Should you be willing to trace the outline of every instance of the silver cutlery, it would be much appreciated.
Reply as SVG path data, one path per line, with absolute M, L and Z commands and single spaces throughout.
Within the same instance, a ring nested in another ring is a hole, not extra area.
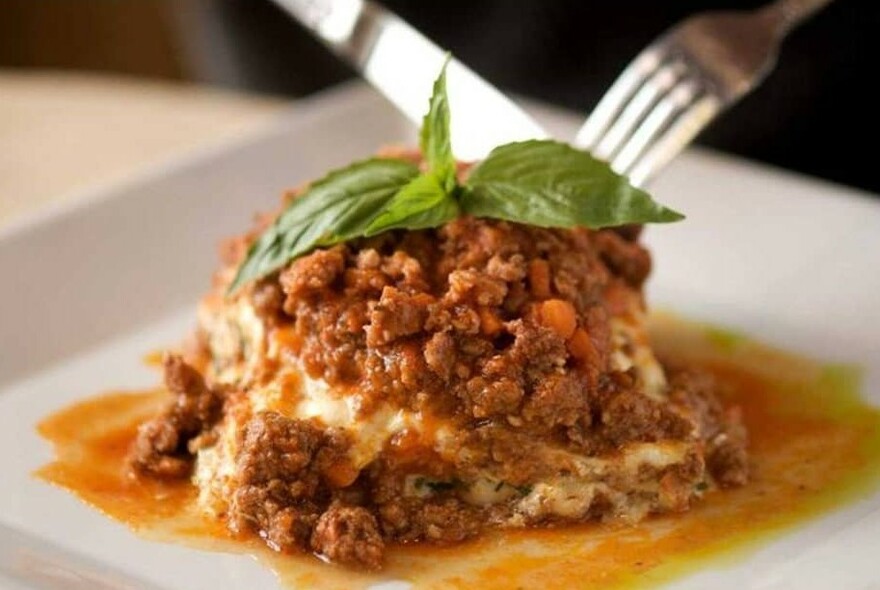
M 433 83 L 448 55 L 406 22 L 371 0 L 274 0 L 276 4 L 292 15 L 338 54 L 346 59 L 413 122 L 419 126 L 426 111 Z M 459 159 L 471 160 L 484 158 L 493 147 L 507 142 L 546 137 L 546 133 L 532 118 L 495 88 L 457 60 L 451 59 L 447 67 L 447 85 L 451 112 L 451 133 L 454 152 Z
M 758 85 L 774 67 L 781 42 L 790 30 L 828 4 L 832 0 L 779 0 L 761 8 L 747 12 L 717 11 L 698 14 L 683 21 L 665 33 L 640 53 L 617 79 L 598 104 L 576 136 L 575 145 L 610 163 L 617 172 L 628 175 L 634 184 L 643 185 L 675 156 L 718 115 Z

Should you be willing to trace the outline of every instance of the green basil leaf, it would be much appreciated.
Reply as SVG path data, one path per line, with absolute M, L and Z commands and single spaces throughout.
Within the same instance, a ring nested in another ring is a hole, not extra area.
M 420 147 L 429 172 L 437 176 L 440 184 L 446 192 L 452 192 L 456 184 L 456 162 L 451 150 L 450 127 L 450 113 L 446 87 L 446 69 L 449 57 L 443 65 L 440 73 L 434 84 L 428 111 L 424 118 L 420 132 Z
M 412 230 L 436 227 L 454 219 L 460 214 L 457 200 L 442 187 L 436 176 L 430 174 L 418 176 L 397 193 L 366 229 L 365 235 L 370 236 L 393 229 L 405 229 Z
M 433 92 L 420 134 L 420 145 L 428 172 L 420 174 L 417 165 L 394 159 L 369 159 L 330 173 L 292 201 L 250 248 L 231 285 L 230 294 L 249 281 L 263 277 L 313 249 L 394 229 L 413 230 L 441 226 L 464 212 L 473 216 L 502 219 L 536 226 L 597 228 L 635 223 L 672 222 L 684 216 L 653 201 L 647 193 L 630 185 L 626 178 L 613 172 L 607 164 L 560 142 L 538 140 L 508 144 L 494 149 L 486 160 L 473 169 L 465 186 L 459 186 L 450 138 L 450 115 L 446 86 L 446 62 L 434 84 Z
M 366 229 L 396 194 L 418 175 L 418 167 L 408 162 L 391 159 L 369 159 L 332 172 L 309 187 L 303 194 L 292 200 L 288 206 L 251 246 L 229 289 L 230 294 L 247 282 L 260 278 L 282 267 L 291 260 L 317 247 L 328 246 L 364 235 Z
M 508 144 L 496 148 L 470 173 L 460 204 L 465 213 L 478 217 L 488 217 L 544 227 L 569 227 L 582 226 L 594 229 L 627 224 L 672 222 L 685 218 L 680 213 L 656 203 L 647 193 L 631 185 L 626 178 L 613 172 L 607 164 L 566 144 L 547 140 L 535 140 Z

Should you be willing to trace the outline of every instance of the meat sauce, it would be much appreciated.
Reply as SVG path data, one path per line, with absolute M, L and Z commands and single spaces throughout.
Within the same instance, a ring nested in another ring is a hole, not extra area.
M 232 531 L 246 529 L 280 552 L 314 551 L 333 562 L 354 568 L 382 569 L 385 544 L 458 543 L 492 528 L 517 528 L 618 519 L 632 524 L 650 513 L 681 512 L 711 487 L 734 487 L 748 482 L 747 434 L 736 407 L 720 403 L 708 374 L 658 363 L 647 339 L 642 285 L 651 268 L 650 253 L 629 234 L 605 230 L 546 228 L 464 216 L 435 229 L 391 232 L 314 251 L 229 295 L 227 289 L 252 239 L 251 233 L 229 240 L 209 293 L 200 301 L 194 345 L 162 360 L 169 405 L 140 429 L 131 464 L 143 477 L 194 479 L 204 510 L 226 519 Z
M 551 579 L 558 587 L 607 588 L 652 585 L 694 571 L 707 562 L 735 552 L 739 556 L 807 520 L 835 508 L 873 488 L 880 463 L 880 412 L 859 398 L 852 369 L 825 366 L 697 325 L 661 316 L 653 321 L 653 338 L 657 350 L 667 361 L 697 364 L 717 377 L 724 401 L 741 406 L 749 433 L 752 481 L 744 487 L 710 492 L 686 513 L 650 518 L 635 526 L 593 524 L 553 529 L 489 532 L 477 540 L 450 547 L 390 546 L 382 573 L 363 573 L 329 566 L 307 555 L 274 554 L 253 537 L 236 539 L 222 523 L 202 517 L 195 503 L 197 489 L 188 482 L 133 479 L 125 461 L 139 423 L 156 412 L 166 395 L 160 390 L 132 393 L 110 393 L 79 403 L 45 419 L 38 431 L 55 446 L 56 460 L 36 472 L 38 477 L 72 491 L 84 501 L 149 538 L 212 549 L 251 552 L 275 570 L 283 584 L 291 587 L 354 588 L 389 579 L 408 580 L 418 587 L 465 588 L 543 587 Z

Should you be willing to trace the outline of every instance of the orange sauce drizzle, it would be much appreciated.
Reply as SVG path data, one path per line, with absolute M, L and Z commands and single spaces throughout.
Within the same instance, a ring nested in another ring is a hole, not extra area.
M 853 371 L 837 366 L 829 367 L 755 344 L 739 336 L 662 316 L 654 321 L 653 338 L 657 349 L 667 358 L 699 364 L 715 374 L 728 401 L 742 406 L 749 433 L 754 480 L 741 489 L 710 492 L 687 513 L 651 518 L 637 526 L 601 525 L 491 533 L 476 541 L 453 547 L 408 546 L 390 549 L 385 570 L 379 575 L 355 572 L 321 562 L 309 556 L 274 554 L 254 539 L 233 539 L 221 523 L 201 517 L 195 505 L 196 489 L 189 484 L 167 484 L 133 479 L 125 468 L 125 457 L 139 422 L 156 411 L 164 392 L 112 393 L 78 403 L 40 422 L 39 431 L 55 448 L 56 460 L 40 469 L 36 476 L 65 488 L 109 516 L 154 539 L 185 543 L 208 549 L 251 552 L 272 567 L 285 587 L 360 588 L 381 580 L 398 579 L 412 582 L 416 587 L 493 589 L 547 586 L 589 588 L 628 588 L 649 586 L 692 572 L 721 557 L 739 559 L 770 539 L 874 489 L 880 468 L 880 412 L 859 398 Z

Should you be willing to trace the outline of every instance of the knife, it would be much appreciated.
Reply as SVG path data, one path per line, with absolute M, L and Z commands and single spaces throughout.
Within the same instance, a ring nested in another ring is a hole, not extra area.
M 292 15 L 339 55 L 348 60 L 373 85 L 419 127 L 427 110 L 433 84 L 448 54 L 400 18 L 371 0 L 273 0 L 276 4 Z M 492 148 L 504 143 L 547 137 L 547 133 L 528 115 L 508 98 L 458 60 L 450 59 L 447 68 L 447 85 L 451 114 L 451 134 L 454 154 L 463 161 L 484 158 Z

